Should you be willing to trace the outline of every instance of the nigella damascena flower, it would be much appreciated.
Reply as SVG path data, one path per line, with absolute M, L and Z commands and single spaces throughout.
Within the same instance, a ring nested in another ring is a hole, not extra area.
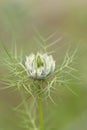
M 38 53 L 35 55 L 36 54 L 31 54 L 31 55 L 26 57 L 25 65 L 27 73 L 28 73 L 29 77 L 33 78 L 34 79 L 43 79 L 47 76 L 53 73 L 55 69 L 55 62 L 52 56 L 53 55 L 43 54 Z

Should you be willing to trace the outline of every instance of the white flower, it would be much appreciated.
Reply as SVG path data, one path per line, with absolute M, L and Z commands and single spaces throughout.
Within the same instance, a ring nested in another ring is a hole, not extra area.
M 31 55 L 26 57 L 25 65 L 27 73 L 28 73 L 29 77 L 36 79 L 43 79 L 50 74 L 52 74 L 54 72 L 55 68 L 55 61 L 54 61 L 52 56 L 50 55 L 37 53 L 35 56 L 35 54 L 31 54 Z

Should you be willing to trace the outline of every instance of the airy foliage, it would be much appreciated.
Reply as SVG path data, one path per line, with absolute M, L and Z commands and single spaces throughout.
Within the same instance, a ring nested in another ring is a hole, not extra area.
M 42 36 L 39 33 L 38 35 L 40 40 L 39 43 L 40 43 L 42 47 L 43 53 L 38 52 L 35 54 L 29 54 L 29 56 L 27 56 L 25 55 L 22 59 L 22 56 L 18 54 L 17 56 L 17 48 L 13 49 L 15 50 L 15 53 L 10 52 L 3 44 L 3 47 L 5 54 L 3 58 L 1 60 L 1 64 L 3 64 L 7 70 L 7 75 L 3 75 L 3 77 L 1 77 L 0 82 L 1 82 L 6 86 L 1 89 L 10 88 L 10 87 L 13 88 L 18 89 L 21 94 L 23 101 L 17 108 L 18 108 L 22 105 L 24 105 L 24 111 L 20 111 L 22 112 L 24 121 L 23 121 L 25 129 L 36 130 L 40 130 L 39 125 L 36 124 L 37 121 L 36 120 L 31 114 L 31 112 L 29 112 L 29 106 L 27 102 L 31 97 L 34 103 L 33 108 L 36 107 L 37 103 L 36 101 L 39 96 L 39 103 L 40 117 L 40 121 L 42 130 L 43 130 L 43 126 L 42 111 L 41 100 L 48 98 L 50 98 L 53 103 L 55 103 L 51 96 L 51 92 L 55 91 L 57 85 L 64 85 L 71 91 L 75 94 L 69 87 L 68 84 L 69 79 L 66 78 L 66 74 L 67 75 L 71 76 L 76 77 L 72 74 L 71 73 L 73 70 L 76 71 L 73 67 L 72 69 L 72 64 L 76 51 L 69 56 L 69 55 L 67 52 L 66 55 L 65 55 L 63 63 L 60 65 L 56 65 L 56 60 L 54 60 L 52 55 L 49 55 L 50 52 L 47 52 L 47 49 L 57 43 L 61 38 L 48 45 L 47 46 L 46 42 L 50 37 L 46 40 L 44 40 Z

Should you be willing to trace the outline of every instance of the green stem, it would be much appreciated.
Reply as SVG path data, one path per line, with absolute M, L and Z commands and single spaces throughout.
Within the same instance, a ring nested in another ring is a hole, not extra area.
M 42 98 L 38 97 L 38 103 L 39 115 L 40 126 L 40 130 L 44 130 L 43 115 L 43 107 Z
M 42 98 L 42 94 L 39 94 L 38 97 L 38 107 L 39 117 L 40 129 L 40 130 L 44 130 L 44 126 L 43 117 L 43 105 Z M 40 86 L 39 85 L 39 90 L 41 90 Z

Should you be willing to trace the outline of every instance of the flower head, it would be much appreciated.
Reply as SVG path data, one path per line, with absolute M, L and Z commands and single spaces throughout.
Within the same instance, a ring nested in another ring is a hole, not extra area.
M 55 61 L 53 59 L 52 55 L 42 54 L 38 53 L 35 55 L 36 54 L 31 54 L 31 55 L 26 57 L 25 65 L 27 73 L 28 73 L 29 77 L 36 79 L 43 79 L 50 74 L 52 74 L 54 72 L 55 68 Z

